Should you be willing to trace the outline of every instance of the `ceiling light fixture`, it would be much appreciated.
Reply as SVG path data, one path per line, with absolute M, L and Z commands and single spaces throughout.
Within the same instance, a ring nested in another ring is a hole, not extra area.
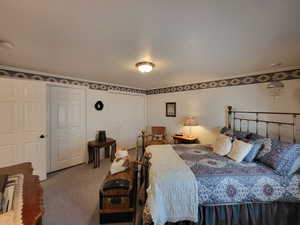
M 138 70 L 142 73 L 147 73 L 152 71 L 155 66 L 155 64 L 151 62 L 150 62 L 142 61 L 144 62 L 140 62 L 136 63 L 136 66 Z

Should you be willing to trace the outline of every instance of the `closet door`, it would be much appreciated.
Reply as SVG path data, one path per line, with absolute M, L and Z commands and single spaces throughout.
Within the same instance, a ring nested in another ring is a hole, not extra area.
M 0 79 L 0 157 L 0 167 L 11 165 L 24 162 L 31 162 L 33 166 L 34 174 L 39 175 L 40 179 L 42 180 L 46 179 L 46 151 L 46 88 L 46 84 L 42 82 L 7 79 Z
M 50 147 L 51 163 L 50 170 L 53 171 L 65 168 L 85 162 L 85 134 L 86 125 L 85 108 L 86 108 L 85 101 L 85 90 L 61 87 L 51 87 L 50 92 L 50 128 L 51 132 L 50 143 Z
M 19 135 L 19 124 L 20 122 L 18 110 L 18 90 L 17 81 L 12 79 L 0 79 L 0 167 L 10 166 L 19 162 L 21 160 L 17 160 L 18 156 L 18 148 L 20 144 Z

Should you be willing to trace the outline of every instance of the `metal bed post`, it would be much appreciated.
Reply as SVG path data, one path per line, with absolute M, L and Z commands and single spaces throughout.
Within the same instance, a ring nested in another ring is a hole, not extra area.
M 296 114 L 294 114 L 293 117 L 293 142 L 296 143 Z
M 230 130 L 232 126 L 232 106 L 227 106 L 227 126 Z
M 258 134 L 258 126 L 259 120 L 258 119 L 259 117 L 257 112 L 256 114 L 256 134 Z

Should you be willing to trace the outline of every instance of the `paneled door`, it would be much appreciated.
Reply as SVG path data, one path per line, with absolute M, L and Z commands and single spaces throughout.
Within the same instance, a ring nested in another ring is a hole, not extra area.
M 47 162 L 46 159 L 46 116 L 46 83 L 35 81 L 29 81 L 10 79 L 5 79 L 1 78 L 0 81 L 0 167 L 2 167 L 24 162 L 31 162 L 33 166 L 34 174 L 39 175 L 41 180 L 46 180 L 46 175 Z
M 85 157 L 86 142 L 85 138 L 86 122 L 85 89 L 80 89 L 61 87 L 51 87 L 50 90 L 50 140 L 50 150 L 51 160 L 50 170 L 54 171 L 65 168 L 85 162 Z

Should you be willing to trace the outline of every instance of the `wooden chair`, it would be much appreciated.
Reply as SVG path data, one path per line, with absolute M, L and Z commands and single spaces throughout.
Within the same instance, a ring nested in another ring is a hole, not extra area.
M 146 146 L 151 145 L 155 145 L 166 144 L 168 143 L 166 139 L 166 127 L 162 127 L 156 126 L 155 127 L 151 127 L 152 132 L 151 135 L 147 135 L 146 138 Z

